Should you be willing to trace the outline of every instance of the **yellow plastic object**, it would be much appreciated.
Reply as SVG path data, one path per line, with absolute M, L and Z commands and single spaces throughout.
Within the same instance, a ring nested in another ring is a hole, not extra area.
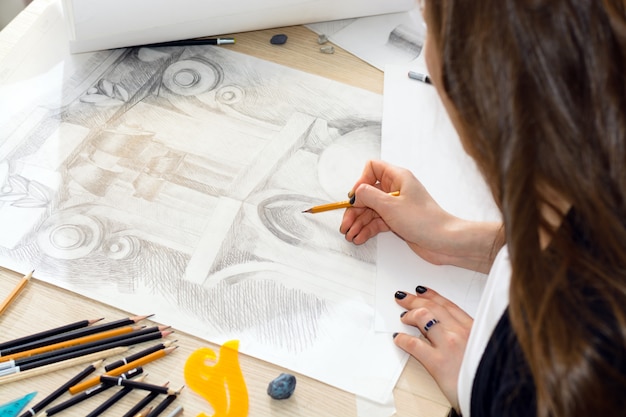
M 249 408 L 248 393 L 238 359 L 239 340 L 232 340 L 222 344 L 218 360 L 214 351 L 209 348 L 200 348 L 193 352 L 186 361 L 184 369 L 184 375 L 187 386 L 210 403 L 214 411 L 213 417 L 247 417 Z M 209 417 L 206 413 L 201 413 L 196 417 Z

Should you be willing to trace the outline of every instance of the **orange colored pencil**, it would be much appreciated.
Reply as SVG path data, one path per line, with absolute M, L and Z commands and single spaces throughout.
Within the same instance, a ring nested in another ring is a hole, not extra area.
M 111 370 L 102 375 L 111 376 L 118 376 L 123 373 L 156 360 L 165 356 L 177 348 L 176 346 L 171 347 L 160 350 L 131 362 L 123 366 Z M 100 383 L 100 376 L 98 376 L 82 382 L 69 388 L 69 392 L 73 395 L 90 388 Z
M 0 306 L 0 316 L 9 306 L 17 297 L 32 277 L 34 270 L 28 274 L 24 276 L 7 297 Z
M 82 344 L 100 340 L 110 337 L 126 334 L 141 328 L 143 326 L 127 326 L 119 328 L 73 339 L 44 346 L 0 357 L 0 362 L 32 356 L 33 355 Z
M 345 208 L 352 207 L 353 203 L 351 199 L 344 201 L 326 204 L 312 207 L 302 212 L 305 213 L 316 213 L 333 210 Z M 388 193 L 392 196 L 397 196 L 400 194 L 399 191 Z

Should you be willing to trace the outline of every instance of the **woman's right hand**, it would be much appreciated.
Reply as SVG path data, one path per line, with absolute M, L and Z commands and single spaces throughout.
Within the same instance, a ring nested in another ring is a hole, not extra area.
M 498 223 L 469 222 L 452 215 L 441 208 L 421 183 L 409 170 L 397 167 L 382 161 L 373 160 L 367 163 L 363 172 L 353 188 L 355 199 L 354 205 L 345 211 L 340 228 L 346 239 L 358 245 L 362 244 L 382 232 L 392 231 L 403 239 L 415 253 L 431 263 L 440 265 L 447 264 L 455 265 L 484 272 L 488 271 L 494 256 L 501 243 L 494 248 L 494 243 L 499 236 L 501 227 Z M 387 194 L 399 190 L 399 197 Z

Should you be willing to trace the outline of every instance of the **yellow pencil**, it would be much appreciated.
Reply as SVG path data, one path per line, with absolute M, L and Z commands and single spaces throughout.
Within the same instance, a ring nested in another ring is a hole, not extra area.
M 106 376 L 118 376 L 125 372 L 136 368 L 163 357 L 176 349 L 176 346 L 173 347 L 165 348 L 131 362 L 123 366 L 121 366 L 105 373 Z M 72 395 L 90 388 L 100 383 L 100 376 L 98 376 L 73 386 L 69 388 L 69 391 Z
M 29 281 L 33 274 L 34 270 L 29 273 L 29 274 L 25 275 L 12 291 L 6 299 L 5 299 L 0 306 L 0 316 L 8 307 L 17 297 Z
M 309 209 L 302 212 L 304 213 L 316 213 L 333 210 L 351 207 L 353 203 L 353 199 L 344 201 L 332 203 L 312 207 Z M 397 196 L 400 194 L 399 191 L 388 193 L 392 196 Z

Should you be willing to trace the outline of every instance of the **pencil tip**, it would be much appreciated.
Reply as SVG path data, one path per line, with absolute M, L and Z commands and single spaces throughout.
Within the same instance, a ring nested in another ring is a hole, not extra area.
M 148 314 L 150 315 L 135 316 L 130 318 L 132 321 L 137 322 L 151 317 L 155 315 L 153 314 Z
M 311 213 L 311 209 L 307 209 L 307 210 L 302 211 L 302 213 Z

